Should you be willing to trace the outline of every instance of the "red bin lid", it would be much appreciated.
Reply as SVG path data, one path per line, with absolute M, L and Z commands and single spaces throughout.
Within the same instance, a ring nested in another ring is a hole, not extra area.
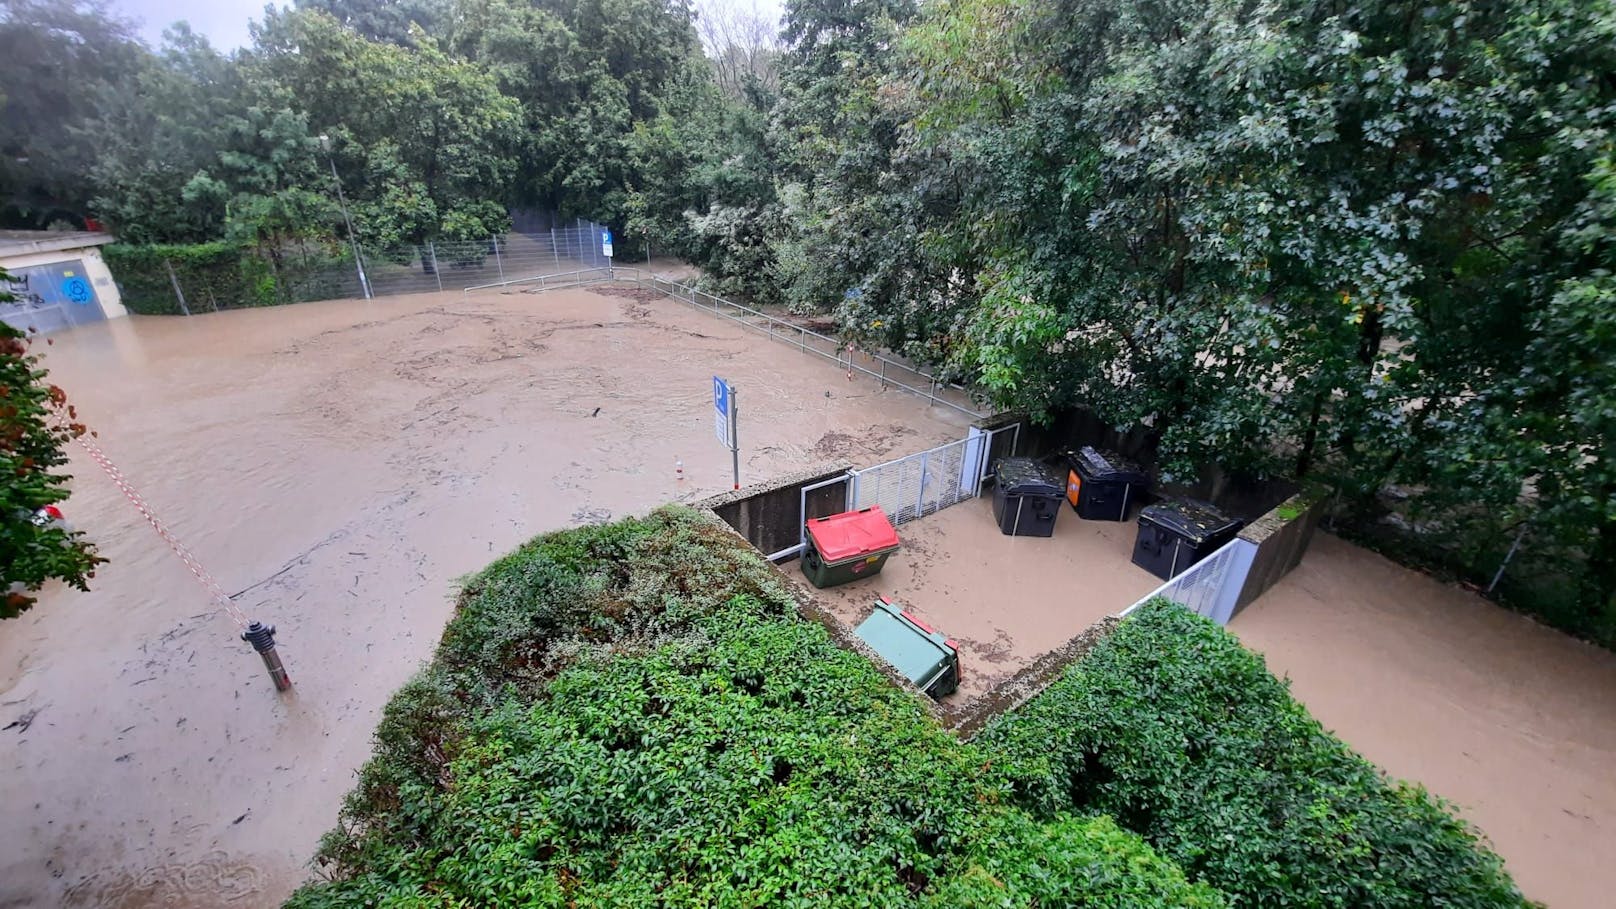
M 864 509 L 821 518 L 810 519 L 807 524 L 807 532 L 823 561 L 833 563 L 864 554 L 892 548 L 899 545 L 898 535 L 882 509 L 878 505 Z

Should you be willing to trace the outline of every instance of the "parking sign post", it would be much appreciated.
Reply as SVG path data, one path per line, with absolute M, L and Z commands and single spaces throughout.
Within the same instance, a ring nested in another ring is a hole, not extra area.
M 715 427 L 715 437 L 731 451 L 734 489 L 739 489 L 739 469 L 738 448 L 737 389 L 721 377 L 713 376 L 713 392 Z

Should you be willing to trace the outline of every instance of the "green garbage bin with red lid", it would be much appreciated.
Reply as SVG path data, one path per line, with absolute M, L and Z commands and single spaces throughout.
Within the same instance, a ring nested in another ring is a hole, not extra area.
M 878 505 L 822 518 L 811 519 L 805 524 L 806 544 L 801 561 L 803 573 L 816 588 L 826 588 L 873 576 L 880 572 L 890 555 L 901 547 L 899 537 L 885 513 Z

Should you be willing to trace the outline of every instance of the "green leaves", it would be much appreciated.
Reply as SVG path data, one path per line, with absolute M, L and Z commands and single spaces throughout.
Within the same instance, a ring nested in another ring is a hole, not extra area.
M 0 586 L 0 619 L 13 618 L 34 605 L 34 595 L 47 581 L 58 580 L 84 590 L 101 560 L 83 534 L 49 522 L 35 522 L 36 511 L 67 499 L 69 475 L 60 472 L 67 462 L 64 448 L 87 429 L 79 423 L 61 388 L 50 384 L 37 354 L 29 352 L 29 338 L 8 324 L 0 321 L 0 478 Z M 9 277 L 0 269 L 0 288 Z M 0 303 L 11 297 L 0 290 Z
M 329 882 L 303 887 L 288 905 L 314 907 L 375 903 L 524 906 L 601 905 L 849 906 L 1088 905 L 1133 909 L 1225 906 L 1221 893 L 1196 883 L 1109 820 L 1060 816 L 1046 824 L 1004 803 L 1008 787 L 991 754 L 953 739 L 862 657 L 834 644 L 822 626 L 800 618 L 772 572 L 740 542 L 687 511 L 668 509 L 646 518 L 541 537 L 471 578 L 434 663 L 393 698 L 378 731 L 378 747 L 320 855 Z
M 1066 812 L 1097 812 L 1112 815 L 1194 876 L 1216 886 L 1244 905 L 1350 907 L 1509 907 L 1527 906 L 1503 870 L 1501 862 L 1449 806 L 1419 789 L 1391 781 L 1322 728 L 1236 639 L 1213 624 L 1163 600 L 1141 608 L 1038 697 L 992 724 L 975 741 L 1003 755 L 1016 800 L 1043 818 Z

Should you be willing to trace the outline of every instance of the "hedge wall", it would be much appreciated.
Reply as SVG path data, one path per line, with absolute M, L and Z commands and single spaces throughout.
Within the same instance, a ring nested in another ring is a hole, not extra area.
M 1242 907 L 1518 907 L 1528 905 L 1477 833 L 1422 788 L 1391 780 L 1324 730 L 1251 652 L 1214 624 L 1163 600 L 1144 606 L 1038 697 L 989 725 L 974 742 L 1003 759 L 1015 802 L 1041 818 L 1088 812 L 1109 814 L 1181 865 L 1188 874 L 1224 890 Z
M 433 664 L 394 698 L 378 731 L 378 746 L 317 859 L 330 880 L 306 885 L 287 904 L 302 909 L 336 906 L 978 906 L 1215 907 L 1227 904 L 1214 888 L 1187 882 L 1178 868 L 1108 819 L 1054 812 L 1040 819 L 1004 802 L 1007 781 L 988 754 L 945 733 L 910 695 L 893 687 L 865 658 L 834 645 L 823 628 L 800 618 L 766 566 L 728 534 L 688 510 L 663 510 L 649 518 L 541 537 L 470 580 Z
M 257 249 L 222 242 L 189 245 L 135 245 L 113 244 L 101 250 L 117 283 L 125 306 L 135 313 L 166 315 L 183 313 L 174 285 L 177 280 L 190 313 L 336 298 L 352 292 L 348 269 L 340 249 L 334 253 L 315 243 L 281 252 L 278 265 Z

